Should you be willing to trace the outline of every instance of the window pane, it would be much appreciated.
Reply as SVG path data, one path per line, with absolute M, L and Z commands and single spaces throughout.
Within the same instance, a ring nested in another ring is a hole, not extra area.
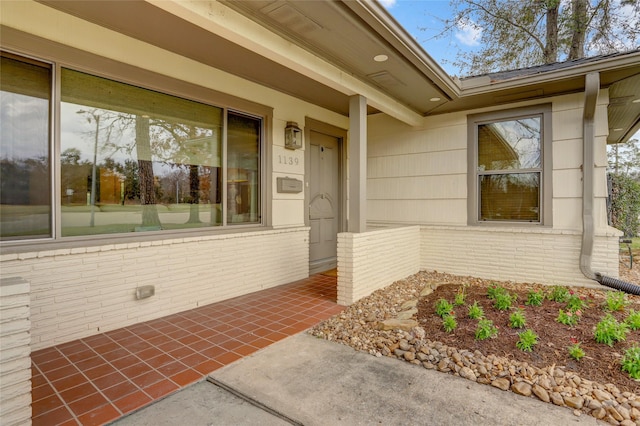
M 531 117 L 522 119 L 478 125 L 478 170 L 482 171 L 489 170 L 502 170 L 533 169 L 541 167 L 542 160 L 541 153 L 541 117 Z
M 521 173 L 519 174 L 500 174 L 480 176 L 480 220 L 494 220 L 540 222 L 540 173 Z
M 260 138 L 261 120 L 229 112 L 228 116 L 227 171 L 228 223 L 256 223 L 260 221 L 259 179 L 260 175 Z
M 222 109 L 70 70 L 62 69 L 61 146 L 62 235 L 66 236 L 214 226 L 221 224 L 221 137 Z
M 49 110 L 51 91 L 51 75 L 48 67 L 23 62 L 1 56 L 0 71 L 0 236 L 2 240 L 51 237 L 51 195 L 52 191 L 50 165 Z

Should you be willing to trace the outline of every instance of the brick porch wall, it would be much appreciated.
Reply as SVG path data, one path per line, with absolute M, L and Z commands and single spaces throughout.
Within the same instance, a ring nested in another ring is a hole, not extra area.
M 419 271 L 420 247 L 420 226 L 414 226 L 376 230 L 359 233 L 338 233 L 338 303 L 342 305 L 349 305 L 381 288 L 391 284 L 395 281 L 406 277 Z
M 30 326 L 30 286 L 28 282 L 18 277 L 0 279 L 0 420 L 0 424 L 7 426 L 31 424 L 31 393 Z
M 283 229 L 130 243 L 98 245 L 86 247 L 3 255 L 0 264 L 3 277 L 21 276 L 31 283 L 31 349 L 36 350 L 208 304 L 308 277 L 308 227 Z M 155 285 L 155 296 L 140 300 L 135 299 L 135 288 L 145 285 Z
M 581 233 L 576 231 L 541 229 L 486 227 L 421 226 L 421 250 L 420 269 L 425 270 L 435 270 L 454 274 L 475 276 L 481 278 L 522 282 L 535 282 L 553 285 L 599 286 L 599 284 L 584 277 L 579 268 L 579 261 L 581 245 Z M 618 234 L 612 229 L 611 233 L 596 236 L 595 240 L 592 270 L 614 277 L 618 277 Z

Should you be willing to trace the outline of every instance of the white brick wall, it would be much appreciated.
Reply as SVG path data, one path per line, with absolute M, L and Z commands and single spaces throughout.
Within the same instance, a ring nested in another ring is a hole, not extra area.
M 31 387 L 30 332 L 29 283 L 20 277 L 8 277 L 0 279 L 0 420 L 0 424 L 7 426 L 31 424 Z
M 360 233 L 338 233 L 338 303 L 342 305 L 349 305 L 379 289 L 417 272 L 419 268 L 420 248 L 420 228 L 415 226 L 377 230 Z
M 141 322 L 305 278 L 308 274 L 308 227 L 295 228 L 186 238 L 148 242 L 113 244 L 99 246 L 5 255 L 1 259 L 1 277 L 21 275 L 31 283 L 32 351 L 106 331 Z M 136 286 L 155 285 L 155 296 L 141 300 L 135 300 Z
M 581 245 L 581 233 L 577 231 L 525 228 L 481 227 L 421 226 L 421 250 L 420 269 L 425 270 L 434 270 L 461 275 L 469 275 L 487 279 L 508 280 L 519 282 L 534 282 L 554 285 L 558 284 L 589 286 L 600 286 L 596 282 L 585 278 L 579 268 L 579 261 Z M 612 229 L 610 234 L 598 235 L 595 239 L 592 269 L 612 277 L 618 277 L 618 232 Z

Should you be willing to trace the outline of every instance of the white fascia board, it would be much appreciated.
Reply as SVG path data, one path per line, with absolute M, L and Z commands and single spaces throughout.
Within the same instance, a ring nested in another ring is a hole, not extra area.
M 369 105 L 407 124 L 414 126 L 422 124 L 423 117 L 408 107 L 360 80 L 274 33 L 241 14 L 216 1 L 200 2 L 181 2 L 161 0 L 145 0 L 150 4 L 228 40 L 343 93 L 348 96 L 359 95 L 366 97 Z

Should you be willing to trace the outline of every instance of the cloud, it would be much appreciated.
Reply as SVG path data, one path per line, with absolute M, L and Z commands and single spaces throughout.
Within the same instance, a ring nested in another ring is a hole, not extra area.
M 380 4 L 387 9 L 389 9 L 393 7 L 396 4 L 397 0 L 378 0 Z
M 474 22 L 470 20 L 465 21 L 461 22 L 457 25 L 458 30 L 455 34 L 456 39 L 458 39 L 463 45 L 470 46 L 477 46 L 481 43 L 479 41 L 482 35 L 483 28 L 477 26 Z

